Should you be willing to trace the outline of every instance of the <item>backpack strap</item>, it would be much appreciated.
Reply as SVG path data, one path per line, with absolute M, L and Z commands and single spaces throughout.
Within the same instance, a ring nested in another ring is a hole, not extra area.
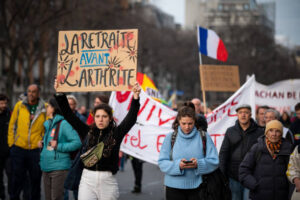
M 60 128 L 60 127 L 62 120 L 59 120 L 56 126 L 55 131 L 55 132 L 53 140 L 55 140 L 57 143 L 58 146 L 58 136 Z M 56 154 L 57 152 L 55 148 L 55 155 L 54 159 L 56 160 Z
M 200 132 L 201 140 L 202 138 L 203 152 L 205 158 L 206 155 L 206 140 L 207 140 L 206 136 L 206 132 L 201 129 L 197 130 Z
M 177 137 L 178 131 L 176 128 L 172 134 L 171 141 L 170 159 L 171 160 L 173 160 L 172 155 L 173 151 L 173 147 L 175 143 Z
M 60 127 L 62 120 L 61 120 L 59 121 L 58 121 L 55 131 L 55 132 L 53 140 L 56 140 L 58 144 L 58 136 L 60 128 Z

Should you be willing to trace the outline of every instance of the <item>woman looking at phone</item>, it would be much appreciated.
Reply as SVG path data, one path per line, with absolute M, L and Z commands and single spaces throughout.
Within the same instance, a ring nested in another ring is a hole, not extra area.
M 161 148 L 158 163 L 161 171 L 165 173 L 164 183 L 166 187 L 166 200 L 192 200 L 200 199 L 198 194 L 199 192 L 198 188 L 202 182 L 202 175 L 207 174 L 213 171 L 217 168 L 219 163 L 217 150 L 208 133 L 206 135 L 207 139 L 206 144 L 206 155 L 204 158 L 202 141 L 200 133 L 195 125 L 196 117 L 195 110 L 191 104 L 186 104 L 179 109 L 178 114 L 173 124 L 174 133 L 168 134 L 165 139 Z M 177 136 L 173 136 L 175 132 Z

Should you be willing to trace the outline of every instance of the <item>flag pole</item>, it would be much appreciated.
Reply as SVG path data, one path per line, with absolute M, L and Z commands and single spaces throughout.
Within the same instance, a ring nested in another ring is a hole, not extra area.
M 203 88 L 203 83 L 202 79 L 203 73 L 201 73 L 202 69 L 201 71 L 202 65 L 202 57 L 199 49 L 199 56 L 200 70 L 199 68 L 200 72 L 200 77 L 201 89 L 203 98 L 204 110 L 204 116 L 206 113 L 206 99 L 205 90 Z M 198 33 L 197 35 L 198 45 L 200 49 L 200 39 L 199 26 L 197 26 L 197 33 Z

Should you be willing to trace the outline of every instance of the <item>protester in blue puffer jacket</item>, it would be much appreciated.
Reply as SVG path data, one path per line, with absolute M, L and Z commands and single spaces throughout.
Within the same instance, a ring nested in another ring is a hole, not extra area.
M 50 99 L 47 109 L 47 114 L 50 119 L 44 123 L 45 131 L 43 141 L 41 141 L 39 145 L 42 149 L 40 157 L 40 165 L 43 172 L 43 176 L 45 192 L 45 196 L 46 200 L 63 199 L 64 187 L 63 187 L 66 176 L 67 176 L 68 170 L 71 166 L 70 152 L 77 150 L 81 147 L 81 141 L 77 133 L 68 122 L 64 119 L 58 106 L 55 99 Z M 58 141 L 54 140 L 56 128 L 58 131 L 58 135 L 57 140 Z M 59 129 L 57 129 L 59 122 L 60 124 Z

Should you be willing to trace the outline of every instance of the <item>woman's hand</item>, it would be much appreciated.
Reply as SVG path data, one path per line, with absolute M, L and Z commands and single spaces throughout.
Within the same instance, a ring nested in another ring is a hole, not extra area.
M 57 90 L 58 86 L 57 78 L 55 76 L 54 83 L 54 89 Z
M 43 141 L 41 139 L 38 143 L 38 147 L 41 148 L 43 147 Z
M 296 177 L 296 179 L 295 177 L 293 181 L 295 185 L 295 187 L 297 192 L 300 192 L 300 178 Z
M 179 165 L 180 167 L 180 169 L 186 169 L 197 168 L 197 160 L 194 158 L 193 158 L 189 161 L 185 160 L 187 159 L 182 159 Z
M 133 87 L 132 90 L 133 94 L 134 92 L 133 97 L 134 99 L 138 99 L 139 97 L 140 91 L 141 93 L 141 88 L 138 83 L 139 82 L 136 82 Z
M 191 158 L 192 164 L 194 167 L 192 168 L 197 168 L 198 167 L 197 164 L 197 159 L 195 158 Z
M 57 141 L 55 140 L 51 140 L 50 142 L 50 146 L 54 149 L 56 149 L 57 145 Z

